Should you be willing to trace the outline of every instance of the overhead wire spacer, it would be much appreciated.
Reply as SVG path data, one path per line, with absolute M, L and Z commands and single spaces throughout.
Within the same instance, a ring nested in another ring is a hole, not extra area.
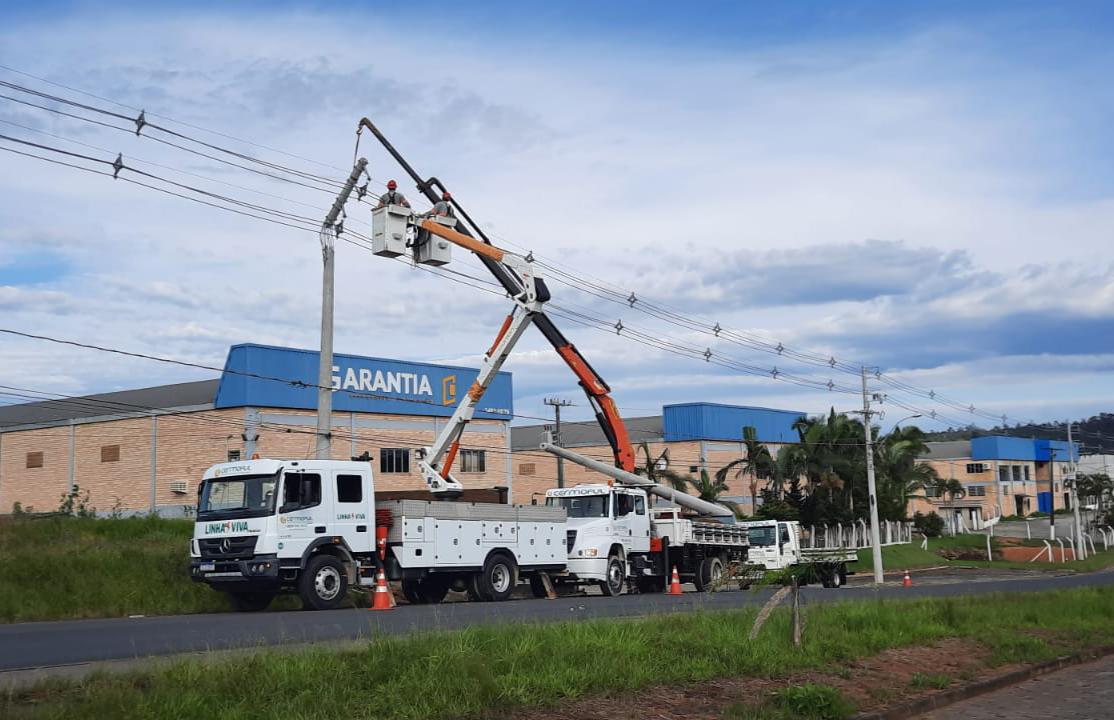
M 710 362 L 710 358 L 711 358 L 713 354 L 710 348 L 706 348 L 706 349 L 703 354 L 704 358 L 706 362 Z
M 119 153 L 117 158 L 113 161 L 112 166 L 114 168 L 113 179 L 117 179 L 120 171 L 125 168 L 122 158 L 122 153 Z
M 614 326 L 617 335 L 619 335 L 624 328 L 624 327 L 620 318 Z
M 145 118 L 145 110 L 141 110 L 140 114 L 134 121 L 136 128 L 135 132 L 136 136 L 139 136 L 141 131 L 144 126 L 148 124 Z
M 632 291 L 627 299 L 628 304 L 633 308 L 634 304 L 637 302 L 637 298 L 634 292 Z

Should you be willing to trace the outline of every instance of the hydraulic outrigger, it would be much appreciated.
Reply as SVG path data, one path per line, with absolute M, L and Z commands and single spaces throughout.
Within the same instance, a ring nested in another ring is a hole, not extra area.
M 625 425 L 612 398 L 607 384 L 545 313 L 543 306 L 551 297 L 543 278 L 537 277 L 530 259 L 494 246 L 454 196 L 450 201 L 458 217 L 453 228 L 431 218 L 410 220 L 414 227 L 474 253 L 500 283 L 515 303 L 487 354 L 475 382 L 436 441 L 419 459 L 422 475 L 432 492 L 448 496 L 460 493 L 462 487 L 450 473 L 465 425 L 471 420 L 479 400 L 527 326 L 533 322 L 574 373 L 586 395 L 613 453 L 615 466 L 629 474 L 635 470 L 635 457 Z M 437 177 L 423 179 L 366 116 L 358 124 L 357 135 L 366 127 L 416 184 L 417 189 L 433 204 L 442 199 L 435 190 L 448 191 Z

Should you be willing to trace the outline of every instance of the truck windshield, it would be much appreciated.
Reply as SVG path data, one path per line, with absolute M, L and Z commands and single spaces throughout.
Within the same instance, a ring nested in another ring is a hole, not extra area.
M 233 476 L 209 479 L 202 486 L 198 508 L 198 520 L 205 520 L 268 516 L 274 513 L 276 491 L 279 473 L 267 475 L 241 476 Z
M 748 529 L 748 535 L 749 545 L 755 547 L 766 547 L 776 545 L 776 530 L 775 526 L 767 526 L 765 527 L 753 527 Z
M 564 507 L 568 517 L 577 518 L 608 517 L 608 495 L 590 495 L 590 496 L 558 497 L 547 497 L 546 502 L 547 506 Z

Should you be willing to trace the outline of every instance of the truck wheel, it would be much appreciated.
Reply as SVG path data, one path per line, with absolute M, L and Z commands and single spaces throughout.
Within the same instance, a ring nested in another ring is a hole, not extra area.
M 274 598 L 274 593 L 262 592 L 228 592 L 228 596 L 233 609 L 240 612 L 257 612 L 266 609 Z
M 305 607 L 315 610 L 325 610 L 337 608 L 347 596 L 347 574 L 341 561 L 331 555 L 316 555 L 308 561 L 298 581 L 299 595 Z
M 617 596 L 622 593 L 625 580 L 625 568 L 621 559 L 616 555 L 611 555 L 608 559 L 606 571 L 606 578 L 601 584 L 601 588 L 605 596 Z
M 640 594 L 647 594 L 660 593 L 664 592 L 662 578 L 649 576 L 638 576 L 635 580 L 635 587 Z
M 484 600 L 483 599 L 479 592 L 478 583 L 480 576 L 481 575 L 477 573 L 470 576 L 466 579 L 466 593 L 470 601 L 476 602 Z
M 503 601 L 509 598 L 517 582 L 517 566 L 513 558 L 503 553 L 492 553 L 486 560 L 482 571 L 477 581 L 477 589 L 482 599 L 489 601 Z
M 703 592 L 710 592 L 719 582 L 724 572 L 724 565 L 722 559 L 717 556 L 710 556 L 703 559 L 699 564 L 694 579 L 694 583 L 698 591 Z
M 840 584 L 839 586 L 841 587 L 846 585 L 847 577 L 848 573 L 847 569 L 846 564 L 841 564 L 838 569 L 838 576 Z

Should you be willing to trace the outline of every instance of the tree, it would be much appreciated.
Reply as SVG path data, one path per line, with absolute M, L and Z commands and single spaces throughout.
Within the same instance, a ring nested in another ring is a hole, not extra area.
M 931 466 L 917 462 L 917 457 L 927 451 L 923 431 L 915 427 L 897 428 L 881 438 L 875 448 L 875 463 L 877 496 L 880 520 L 905 520 L 909 499 L 921 496 L 917 493 L 928 487 L 935 487 L 939 479 L 937 473 Z
M 743 427 L 743 432 L 745 455 L 741 458 L 731 461 L 717 471 L 715 475 L 716 482 L 727 488 L 727 478 L 733 471 L 736 478 L 749 476 L 750 480 L 749 485 L 752 502 L 752 511 L 757 509 L 758 488 L 758 479 L 768 479 L 773 475 L 774 459 L 767 446 L 757 439 L 756 429 L 751 426 Z
M 936 479 L 935 487 L 939 495 L 946 497 L 950 502 L 966 496 L 966 490 L 962 484 L 955 478 L 946 480 L 942 479 Z

